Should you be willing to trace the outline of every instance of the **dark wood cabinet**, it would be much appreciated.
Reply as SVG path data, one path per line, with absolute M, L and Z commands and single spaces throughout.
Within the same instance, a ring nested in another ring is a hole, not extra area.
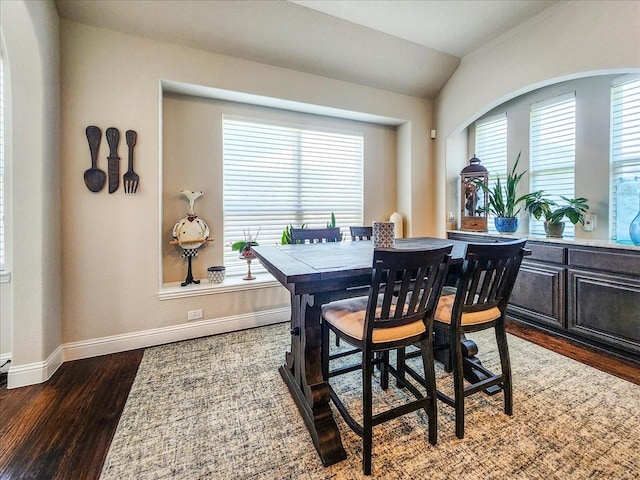
M 550 265 L 526 261 L 522 265 L 512 293 L 508 310 L 509 315 L 544 324 L 549 326 L 562 328 L 566 327 L 566 269 L 560 266 Z
M 599 251 L 592 248 L 574 248 L 569 251 L 568 266 L 568 330 L 574 333 L 640 356 L 640 252 L 632 255 L 626 251 Z
M 524 260 L 513 291 L 508 311 L 511 318 L 560 335 L 565 336 L 629 359 L 640 362 L 640 247 L 620 248 L 614 245 L 583 245 L 576 241 L 529 239 L 526 246 L 532 253 Z M 508 238 L 494 235 L 448 232 L 448 238 L 475 242 L 498 241 Z

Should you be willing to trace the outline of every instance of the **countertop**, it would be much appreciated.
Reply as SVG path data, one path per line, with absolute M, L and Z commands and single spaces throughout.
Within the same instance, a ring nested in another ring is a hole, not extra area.
M 544 236 L 536 235 L 520 234 L 516 233 L 512 234 L 498 234 L 479 232 L 456 230 L 447 230 L 447 233 L 484 236 L 488 237 L 505 238 L 511 239 L 526 238 L 532 241 L 556 244 L 563 244 L 569 246 L 583 246 L 598 247 L 612 249 L 631 250 L 636 252 L 640 252 L 640 245 L 626 244 L 619 244 L 612 240 L 600 239 L 576 238 L 571 239 L 557 238 L 549 238 Z

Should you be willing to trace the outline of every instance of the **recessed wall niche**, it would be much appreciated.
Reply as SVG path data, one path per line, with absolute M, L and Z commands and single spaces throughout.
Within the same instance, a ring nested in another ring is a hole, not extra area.
M 221 99 L 164 91 L 162 101 L 162 202 L 161 209 L 162 221 L 161 232 L 162 284 L 177 284 L 184 280 L 187 268 L 182 249 L 171 244 L 173 227 L 178 220 L 185 216 L 189 204 L 179 195 L 182 190 L 202 191 L 204 195 L 195 202 L 195 213 L 209 224 L 213 241 L 205 244 L 193 260 L 193 277 L 199 279 L 207 279 L 207 266 L 222 265 L 225 247 L 223 239 L 223 155 L 222 123 L 224 115 L 304 126 L 339 129 L 363 132 L 365 140 L 364 179 L 364 215 L 365 223 L 386 218 L 397 209 L 396 164 L 396 126 L 371 123 L 229 101 Z

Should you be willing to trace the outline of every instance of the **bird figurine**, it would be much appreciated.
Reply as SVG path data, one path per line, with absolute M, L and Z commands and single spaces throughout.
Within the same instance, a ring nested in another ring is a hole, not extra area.
M 195 200 L 202 196 L 203 192 L 199 192 L 184 190 L 183 190 L 179 193 L 183 196 L 187 198 L 189 202 L 189 206 L 188 215 L 194 215 L 194 206 Z

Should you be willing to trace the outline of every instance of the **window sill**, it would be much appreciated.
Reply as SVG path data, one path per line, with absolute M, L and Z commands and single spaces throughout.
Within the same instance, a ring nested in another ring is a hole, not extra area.
M 11 279 L 11 273 L 7 271 L 0 271 L 0 283 L 10 283 Z
M 254 280 L 243 280 L 242 275 L 231 276 L 227 276 L 222 283 L 211 283 L 206 279 L 201 280 L 201 284 L 192 284 L 182 287 L 179 282 L 167 283 L 163 284 L 158 293 L 159 300 L 167 300 L 198 296 L 213 295 L 247 290 L 269 288 L 282 285 L 268 273 L 257 273 Z

